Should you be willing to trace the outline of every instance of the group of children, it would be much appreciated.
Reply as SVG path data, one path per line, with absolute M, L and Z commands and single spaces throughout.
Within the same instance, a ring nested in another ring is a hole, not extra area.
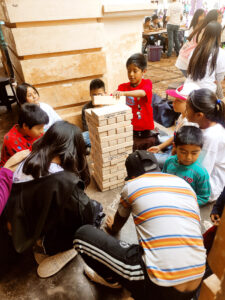
M 0 180 L 6 181 L 5 189 L 0 191 L 0 205 L 3 212 L 12 186 L 9 202 L 4 216 L 9 224 L 8 229 L 11 233 L 14 246 L 18 252 L 22 252 L 41 238 L 44 252 L 52 255 L 71 248 L 74 234 L 78 227 L 85 224 L 100 224 L 102 209 L 100 205 L 87 197 L 83 189 L 90 183 L 90 176 L 86 159 L 86 147 L 91 147 L 85 117 L 85 109 L 94 107 L 92 101 L 86 103 L 82 110 L 83 138 L 79 128 L 62 120 L 48 104 L 39 102 L 39 94 L 35 87 L 28 84 L 23 84 L 17 86 L 17 96 L 21 106 L 18 118 L 18 123 L 5 135 L 1 155 L 1 167 Z M 184 84 L 176 90 L 166 91 L 173 99 L 173 109 L 181 114 L 176 125 L 174 135 L 162 143 L 158 142 L 158 135 L 154 131 L 154 125 L 152 105 L 152 80 L 143 78 L 147 68 L 147 64 L 145 56 L 139 53 L 134 54 L 127 60 L 126 65 L 129 82 L 121 84 L 113 94 L 114 97 L 126 96 L 127 105 L 132 108 L 133 117 L 132 122 L 133 128 L 134 150 L 146 150 L 153 153 L 160 164 L 162 172 L 176 175 L 184 179 L 193 189 L 196 193 L 199 206 L 205 205 L 209 201 L 215 201 L 223 191 L 225 184 L 225 160 L 224 156 L 225 142 L 225 106 L 222 100 L 218 99 L 215 93 L 216 89 L 213 79 L 221 80 L 225 70 L 224 63 L 222 59 L 225 55 L 219 47 L 221 25 L 216 21 L 211 21 L 204 27 L 204 31 L 190 60 L 187 73 L 188 77 Z M 30 151 L 27 159 L 21 162 L 13 177 L 3 174 L 8 167 L 7 162 L 14 154 L 26 149 Z M 100 79 L 93 79 L 90 85 L 90 91 L 91 101 L 95 95 L 102 95 L 106 94 L 104 82 Z M 200 33 L 195 31 L 196 44 Z M 23 208 L 18 219 L 18 210 L 21 206 Z M 204 47 L 207 51 L 205 55 L 201 55 Z M 56 241 L 60 239 L 60 246 Z M 159 152 L 166 149 L 164 153 Z

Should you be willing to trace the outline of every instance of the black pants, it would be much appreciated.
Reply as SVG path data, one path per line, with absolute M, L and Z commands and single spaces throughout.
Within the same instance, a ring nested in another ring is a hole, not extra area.
M 120 241 L 100 230 L 90 225 L 84 225 L 78 229 L 75 235 L 74 246 L 87 264 L 101 276 L 105 279 L 109 278 L 113 278 L 113 281 L 117 281 L 130 291 L 135 299 L 174 300 L 190 300 L 196 292 L 183 293 L 178 291 L 172 287 L 162 287 L 155 284 L 149 279 L 142 257 L 143 251 L 139 245 L 135 244 L 129 244 L 123 241 Z

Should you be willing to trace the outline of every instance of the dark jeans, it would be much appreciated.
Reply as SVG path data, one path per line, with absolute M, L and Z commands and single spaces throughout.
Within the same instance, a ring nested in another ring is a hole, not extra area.
M 133 244 L 129 244 L 123 241 L 120 241 L 104 232 L 90 225 L 84 225 L 77 230 L 75 235 L 74 244 L 75 249 L 77 250 L 87 264 L 101 276 L 105 279 L 111 279 L 111 282 L 119 282 L 132 293 L 132 296 L 136 299 L 141 300 L 145 299 L 164 300 L 190 300 L 196 292 L 181 293 L 172 287 L 164 287 L 154 284 L 149 278 L 142 258 L 143 250 L 139 245 Z
M 178 38 L 178 34 L 179 26 L 177 25 L 167 24 L 168 43 L 168 47 L 167 56 L 170 57 L 172 53 L 173 46 L 175 45 L 175 50 L 177 55 L 179 54 L 180 46 L 180 44 Z

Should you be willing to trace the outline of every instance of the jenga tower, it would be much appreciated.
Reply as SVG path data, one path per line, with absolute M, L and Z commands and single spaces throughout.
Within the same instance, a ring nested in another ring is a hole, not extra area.
M 91 145 L 91 154 L 93 162 L 93 170 L 94 168 L 93 176 L 100 190 L 103 191 L 116 188 L 124 184 L 124 179 L 126 176 L 125 161 L 129 153 L 132 153 L 133 139 L 133 126 L 131 125 L 132 113 L 131 108 L 123 104 L 119 104 L 117 105 L 107 106 L 99 108 L 89 109 L 85 111 L 86 115 L 86 118 L 89 130 Z

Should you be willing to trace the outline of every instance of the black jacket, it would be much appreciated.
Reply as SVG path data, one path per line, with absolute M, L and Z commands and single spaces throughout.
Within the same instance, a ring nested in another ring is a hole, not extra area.
M 72 244 L 75 231 L 81 226 L 85 224 L 94 224 L 98 212 L 103 209 L 100 204 L 90 199 L 84 192 L 84 183 L 74 174 L 66 171 L 62 171 L 37 179 L 31 181 L 13 184 L 11 194 L 6 207 L 6 216 L 12 227 L 12 238 L 14 246 L 17 252 L 21 253 L 34 244 L 38 238 L 44 236 L 44 245 L 48 254 L 52 255 L 58 252 L 72 248 Z

